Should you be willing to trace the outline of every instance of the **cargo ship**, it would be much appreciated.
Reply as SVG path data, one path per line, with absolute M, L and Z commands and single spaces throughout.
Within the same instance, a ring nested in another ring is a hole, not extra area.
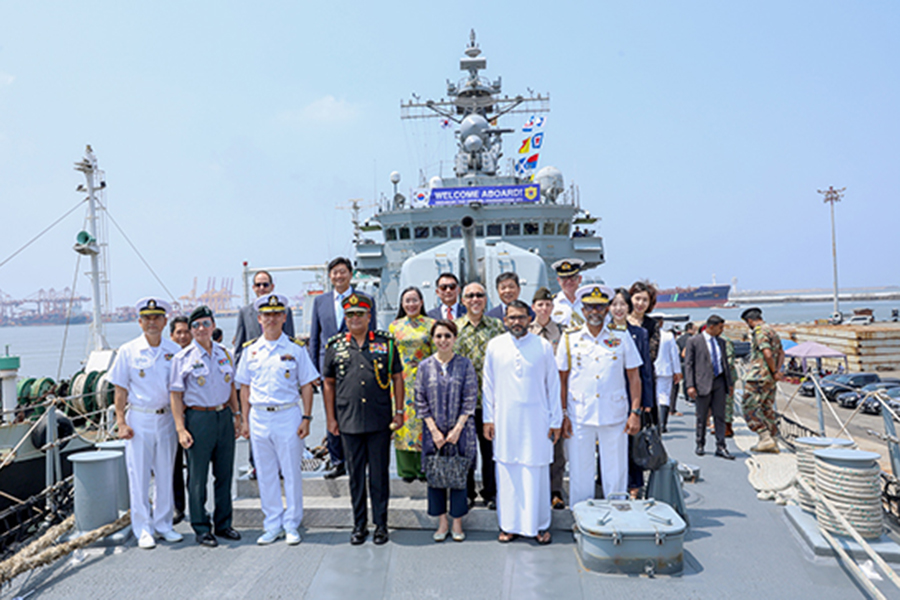
M 731 285 L 725 284 L 713 284 L 694 287 L 662 289 L 658 290 L 656 308 L 704 308 L 721 307 L 727 304 Z

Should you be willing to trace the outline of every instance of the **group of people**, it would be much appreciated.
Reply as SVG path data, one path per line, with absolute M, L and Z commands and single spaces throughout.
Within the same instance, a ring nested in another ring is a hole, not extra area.
M 210 339 L 216 318 L 207 307 L 197 307 L 186 320 L 193 339 L 182 348 L 162 336 L 168 305 L 159 298 L 145 298 L 137 304 L 143 335 L 123 347 L 111 372 L 120 437 L 125 438 L 134 529 L 141 547 L 152 547 L 157 536 L 173 542 L 182 538 L 172 527 L 172 492 L 159 484 L 171 480 L 176 439 L 187 455 L 191 523 L 200 545 L 216 546 L 216 536 L 239 540 L 240 534 L 231 527 L 230 485 L 236 436 L 249 436 L 265 521 L 259 544 L 269 544 L 284 536 L 289 544 L 300 543 L 299 525 L 303 514 L 301 461 L 312 415 L 313 383 L 321 380 L 332 468 L 327 477 L 348 475 L 354 523 L 350 543 L 363 544 L 369 535 L 367 503 L 370 495 L 375 544 L 387 543 L 390 448 L 393 439 L 398 475 L 406 481 L 428 480 L 428 513 L 439 519 L 434 541 L 464 541 L 462 519 L 478 500 L 497 514 L 503 544 L 523 535 L 550 544 L 551 508 L 566 508 L 562 479 L 568 462 L 570 506 L 594 496 L 598 478 L 604 495 L 629 491 L 635 498 L 643 486 L 643 470 L 631 460 L 629 438 L 648 424 L 667 425 L 669 410 L 683 372 L 686 393 L 697 405 L 697 453 L 703 455 L 708 414 L 715 420 L 716 456 L 733 459 L 725 444 L 725 400 L 735 386 L 719 316 L 710 316 L 702 333 L 680 342 L 648 315 L 654 309 L 656 290 L 646 282 L 636 282 L 628 289 L 581 283 L 582 262 L 573 258 L 553 264 L 561 291 L 556 296 L 540 287 L 529 304 L 519 298 L 521 287 L 516 273 L 502 273 L 495 282 L 500 303 L 488 312 L 486 287 L 474 281 L 462 288 L 456 274 L 441 273 L 434 284 L 441 304 L 426 312 L 422 291 L 412 286 L 401 292 L 399 313 L 386 332 L 375 328 L 375 301 L 351 286 L 352 262 L 340 256 L 327 265 L 333 289 L 315 299 L 308 345 L 284 333 L 290 321 L 287 298 L 275 293 L 271 275 L 261 270 L 253 279 L 258 298 L 239 324 L 239 340 L 234 357 Z M 777 336 L 763 323 L 759 309 L 748 309 L 742 317 L 753 331 L 752 360 L 743 407 L 749 426 L 760 435 L 759 451 L 775 451 L 774 386 L 783 358 Z M 468 471 L 451 488 L 432 483 L 451 459 Z M 215 512 L 212 519 L 205 512 L 207 472 L 211 464 L 215 481 Z M 152 511 L 148 493 L 151 471 L 158 482 Z M 480 456 L 481 487 L 476 486 L 475 465 Z

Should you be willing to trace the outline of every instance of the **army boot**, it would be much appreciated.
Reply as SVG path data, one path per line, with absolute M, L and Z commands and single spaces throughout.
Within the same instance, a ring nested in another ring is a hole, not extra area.
M 778 453 L 780 452 L 776 441 L 768 430 L 765 430 L 759 433 L 759 440 L 757 444 L 751 447 L 751 452 L 768 453 Z

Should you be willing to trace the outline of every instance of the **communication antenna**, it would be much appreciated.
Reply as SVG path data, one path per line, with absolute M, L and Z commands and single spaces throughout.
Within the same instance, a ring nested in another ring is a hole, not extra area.
M 376 206 L 376 202 L 366 202 L 362 199 L 349 199 L 346 204 L 337 206 L 338 209 L 351 211 L 351 222 L 353 226 L 353 242 L 356 247 L 362 243 L 362 234 L 360 216 L 360 210 L 363 208 L 372 208 Z

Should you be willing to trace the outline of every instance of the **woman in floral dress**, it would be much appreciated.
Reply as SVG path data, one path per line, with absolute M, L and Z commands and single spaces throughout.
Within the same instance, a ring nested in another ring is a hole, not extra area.
M 434 349 L 430 333 L 434 320 L 424 315 L 424 301 L 421 293 L 416 287 L 410 287 L 402 291 L 397 319 L 390 324 L 389 331 L 394 337 L 404 367 L 405 417 L 404 425 L 394 433 L 398 475 L 409 483 L 417 478 L 424 480 L 425 476 L 421 468 L 421 455 L 422 421 L 416 416 L 414 391 L 418 364 L 433 353 Z

